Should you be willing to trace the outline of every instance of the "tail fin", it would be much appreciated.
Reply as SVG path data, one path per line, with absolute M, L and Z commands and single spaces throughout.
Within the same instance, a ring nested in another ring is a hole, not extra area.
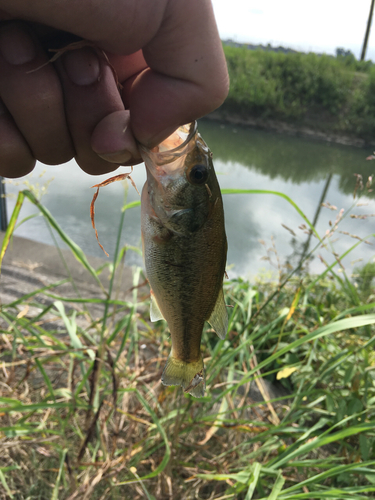
M 202 358 L 195 362 L 188 363 L 180 360 L 170 355 L 168 359 L 162 375 L 162 383 L 167 386 L 176 385 L 181 385 L 185 393 L 187 392 L 195 397 L 203 397 L 205 393 L 205 374 L 203 360 Z

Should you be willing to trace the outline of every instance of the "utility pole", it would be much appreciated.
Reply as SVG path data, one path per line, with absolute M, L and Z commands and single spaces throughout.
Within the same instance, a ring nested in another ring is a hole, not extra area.
M 1 176 L 0 178 L 0 230 L 2 231 L 6 231 L 8 225 L 7 216 L 6 204 L 5 191 L 5 186 L 3 182 L 3 178 Z
M 360 61 L 364 61 L 367 49 L 368 42 L 371 26 L 373 14 L 375 0 L 371 0 L 371 4 L 370 9 L 365 36 L 362 48 L 361 56 Z

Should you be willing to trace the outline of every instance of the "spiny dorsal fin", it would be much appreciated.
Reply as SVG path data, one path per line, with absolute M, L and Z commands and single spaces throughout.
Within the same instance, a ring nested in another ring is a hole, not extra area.
M 208 321 L 211 326 L 216 332 L 220 339 L 225 339 L 227 333 L 228 323 L 228 317 L 227 310 L 224 298 L 223 290 L 221 289 L 218 296 L 214 309 Z
M 150 292 L 151 303 L 150 304 L 150 318 L 151 322 L 155 322 L 164 319 L 164 317 L 160 310 L 160 309 L 156 301 L 156 299 L 154 294 L 152 290 Z

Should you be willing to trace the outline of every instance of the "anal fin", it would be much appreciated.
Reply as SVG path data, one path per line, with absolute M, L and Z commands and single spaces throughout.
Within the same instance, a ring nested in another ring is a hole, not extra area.
M 161 312 L 156 300 L 155 296 L 152 290 L 150 290 L 150 297 L 151 301 L 150 306 L 150 318 L 151 322 L 154 322 L 165 319 L 162 313 Z
M 223 289 L 221 289 L 218 296 L 214 309 L 208 321 L 211 326 L 216 332 L 220 339 L 225 339 L 227 333 L 228 325 L 228 315 L 226 305 L 224 299 Z

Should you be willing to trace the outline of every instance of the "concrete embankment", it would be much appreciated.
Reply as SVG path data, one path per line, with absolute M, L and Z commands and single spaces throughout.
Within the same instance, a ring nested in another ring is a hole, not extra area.
M 8 304 L 34 291 L 65 280 L 71 280 L 53 287 L 48 292 L 69 298 L 80 296 L 84 298 L 105 298 L 104 290 L 108 290 L 109 282 L 109 270 L 105 268 L 99 277 L 104 289 L 102 289 L 92 275 L 76 259 L 70 251 L 65 249 L 60 250 L 55 247 L 20 237 L 14 236 L 10 242 L 2 264 L 0 280 L 0 296 L 1 304 Z M 118 274 L 116 285 L 121 292 L 118 298 L 123 301 L 131 298 L 129 291 L 133 285 L 131 268 L 125 266 L 122 272 Z M 95 270 L 101 267 L 109 260 L 92 257 L 87 257 L 90 264 Z M 54 299 L 40 293 L 37 297 L 38 301 L 46 305 L 53 303 Z M 90 309 L 94 316 L 100 315 L 102 305 L 91 305 Z M 4 232 L 0 232 L 0 244 L 4 237 Z
M 300 137 L 327 142 L 362 148 L 375 146 L 375 141 L 365 140 L 354 136 L 323 131 L 308 125 L 294 124 L 276 120 L 252 117 L 250 116 L 246 118 L 239 116 L 238 114 L 232 113 L 220 109 L 204 117 L 204 119 L 212 120 L 234 125 L 248 127 L 261 130 L 269 131 L 292 136 Z

